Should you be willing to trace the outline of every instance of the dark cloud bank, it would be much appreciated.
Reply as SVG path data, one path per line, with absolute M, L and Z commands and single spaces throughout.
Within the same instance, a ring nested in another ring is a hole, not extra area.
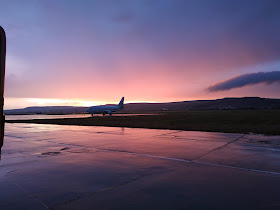
M 276 82 L 280 82 L 280 71 L 274 71 L 270 72 L 262 72 L 246 74 L 238 76 L 233 78 L 216 84 L 209 87 L 208 86 L 208 90 L 212 92 L 214 91 L 218 91 L 229 90 L 235 88 L 261 83 L 265 83 L 270 84 Z

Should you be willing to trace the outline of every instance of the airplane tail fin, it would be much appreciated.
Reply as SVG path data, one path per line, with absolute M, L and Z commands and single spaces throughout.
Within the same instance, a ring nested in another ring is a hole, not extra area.
M 124 109 L 123 108 L 124 97 L 122 97 L 121 102 L 120 100 L 118 107 L 119 105 L 120 109 Z

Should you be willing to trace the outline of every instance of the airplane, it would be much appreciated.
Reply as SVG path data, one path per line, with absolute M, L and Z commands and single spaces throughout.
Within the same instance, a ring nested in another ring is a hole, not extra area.
M 123 96 L 118 105 L 112 106 L 108 106 L 104 105 L 100 106 L 95 106 L 89 107 L 86 111 L 90 113 L 92 117 L 93 115 L 94 114 L 103 114 L 103 116 L 106 114 L 112 115 L 112 112 L 115 112 L 124 108 L 123 107 L 124 98 Z

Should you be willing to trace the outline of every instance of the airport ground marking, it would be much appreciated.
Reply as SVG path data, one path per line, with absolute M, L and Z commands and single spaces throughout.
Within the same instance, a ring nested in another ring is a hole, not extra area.
M 37 201 L 47 209 L 50 209 L 47 205 L 43 203 L 40 199 L 35 196 L 30 192 L 26 190 L 21 186 L 12 180 L 10 178 L 6 177 L 7 180 L 15 185 L 28 195 L 32 198 L 32 199 Z
M 201 164 L 211 166 L 213 166 L 227 168 L 240 170 L 253 172 L 260 173 L 275 175 L 280 176 L 280 172 L 270 171 L 261 170 L 255 169 L 245 168 L 234 166 L 225 165 L 212 163 L 197 161 L 193 160 L 189 160 L 177 158 L 166 157 L 153 155 L 137 153 L 132 152 L 124 151 L 109 149 L 97 148 L 97 149 L 105 151 L 113 152 L 117 152 L 127 154 L 139 156 L 153 158 L 158 159 L 175 161 L 179 162 L 190 163 Z
M 62 206 L 70 204 L 72 202 L 89 197 L 96 195 L 98 193 L 104 192 L 107 191 L 112 190 L 118 187 L 123 186 L 132 182 L 137 181 L 147 176 L 149 176 L 160 172 L 154 172 L 147 175 L 143 175 L 143 174 L 136 178 L 133 178 L 119 184 L 114 185 L 107 187 L 104 188 L 91 193 L 86 193 L 88 194 L 81 195 L 77 197 L 67 201 L 61 204 L 52 207 L 49 209 L 54 209 L 60 206 Z
M 227 143 L 212 150 L 208 152 L 193 159 L 191 160 L 194 161 L 203 157 L 211 153 L 224 147 L 234 142 L 235 142 L 240 139 L 244 137 L 246 134 L 245 134 L 241 136 L 240 136 L 237 138 L 229 142 L 227 142 Z
M 255 169 L 245 168 L 233 166 L 224 165 L 212 163 L 203 162 L 199 161 L 190 161 L 194 163 L 207 165 L 221 167 L 229 168 L 234 169 L 244 170 L 253 172 L 262 173 L 277 175 L 280 175 L 280 173 L 279 172 L 269 171 Z

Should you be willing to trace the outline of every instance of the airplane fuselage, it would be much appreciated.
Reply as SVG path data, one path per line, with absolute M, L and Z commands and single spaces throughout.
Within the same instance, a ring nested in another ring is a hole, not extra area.
M 114 106 L 93 106 L 86 110 L 90 113 L 93 114 L 101 114 L 105 113 L 106 114 L 110 114 L 110 112 L 115 112 L 121 109 L 119 107 L 118 105 Z
M 107 114 L 111 115 L 113 111 L 114 112 L 115 112 L 122 109 L 123 107 L 124 97 L 123 97 L 118 105 L 112 106 L 103 105 L 101 106 L 95 106 L 89 107 L 86 111 L 90 113 L 93 117 L 93 114 L 103 114 L 103 115 Z

